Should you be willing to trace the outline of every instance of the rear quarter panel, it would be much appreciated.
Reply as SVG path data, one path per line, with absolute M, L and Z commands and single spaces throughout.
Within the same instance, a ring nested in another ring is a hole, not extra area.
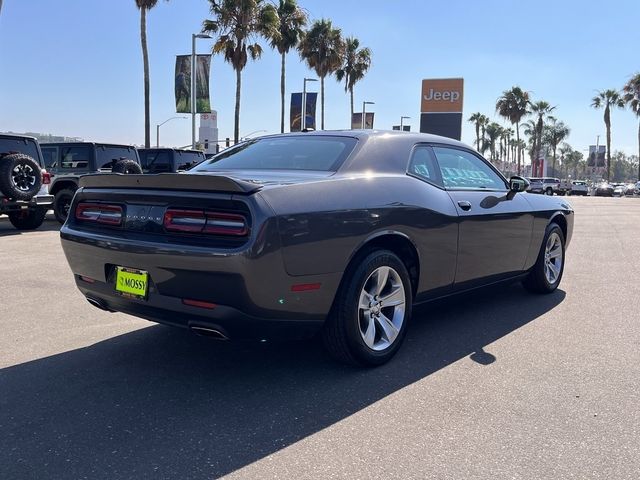
M 456 209 L 446 192 L 415 178 L 404 175 L 342 177 L 323 181 L 263 190 L 261 194 L 276 213 L 280 230 L 285 268 L 291 276 L 344 272 L 355 253 L 371 239 L 384 234 L 402 235 L 413 243 L 419 256 L 421 272 L 418 293 L 451 284 L 454 278 L 457 249 L 458 227 Z

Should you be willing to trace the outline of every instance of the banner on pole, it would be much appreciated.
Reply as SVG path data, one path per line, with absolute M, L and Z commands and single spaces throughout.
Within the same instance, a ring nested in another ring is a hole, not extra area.
M 362 122 L 362 112 L 357 113 L 353 113 L 351 123 L 351 129 L 363 129 Z M 364 129 L 373 129 L 374 119 L 374 112 L 365 112 L 365 122 Z
M 191 108 L 191 55 L 178 55 L 176 58 L 175 71 L 175 91 L 176 113 L 192 113 Z M 210 113 L 211 109 L 209 83 L 210 74 L 211 54 L 204 54 L 202 55 L 196 55 L 196 113 Z
M 290 132 L 297 132 L 301 131 L 302 105 L 302 93 L 291 93 L 290 116 Z M 316 126 L 316 114 L 317 92 L 306 92 L 306 102 L 305 115 L 306 117 L 305 128 L 315 130 Z

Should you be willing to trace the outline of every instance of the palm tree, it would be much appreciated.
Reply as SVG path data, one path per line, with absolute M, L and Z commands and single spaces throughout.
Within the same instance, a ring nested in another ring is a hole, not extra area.
M 606 128 L 606 144 L 607 166 L 607 181 L 610 177 L 611 157 L 611 128 L 610 111 L 611 107 L 624 108 L 624 100 L 618 91 L 611 89 L 599 91 L 597 95 L 593 97 L 591 106 L 596 109 L 604 108 L 604 121 Z
M 345 48 L 341 35 L 341 30 L 333 27 L 331 21 L 326 19 L 322 19 L 314 22 L 310 29 L 304 34 L 298 48 L 302 59 L 306 62 L 309 68 L 313 69 L 320 78 L 321 86 L 321 129 L 324 129 L 324 83 L 325 77 L 336 72 L 342 65 L 343 52 Z
M 480 139 L 481 144 L 478 149 L 483 155 L 490 146 L 486 140 L 486 127 L 491 123 L 490 119 L 486 116 L 482 115 L 479 121 L 480 123 L 481 134 Z
M 481 125 L 483 121 L 483 118 L 486 118 L 481 112 L 476 112 L 469 117 L 468 121 L 474 124 L 475 128 L 476 138 L 476 148 L 479 152 L 480 148 L 480 131 Z
M 249 57 L 253 60 L 259 59 L 263 50 L 256 37 L 261 36 L 269 39 L 278 37 L 278 15 L 275 7 L 264 0 L 208 0 L 210 4 L 210 12 L 215 19 L 203 21 L 203 33 L 212 34 L 216 40 L 211 51 L 215 54 L 223 54 L 225 61 L 231 64 L 236 73 L 236 89 L 234 127 L 234 143 L 239 142 L 240 101 L 241 95 L 242 71 L 245 67 Z
M 279 22 L 278 31 L 278 35 L 271 38 L 271 46 L 277 50 L 281 56 L 281 75 L 280 82 L 281 104 L 281 133 L 284 133 L 285 115 L 285 62 L 286 56 L 290 49 L 297 46 L 303 34 L 303 28 L 306 24 L 307 20 L 307 15 L 297 4 L 297 0 L 279 0 L 277 11 Z
M 530 119 L 521 125 L 524 127 L 523 133 L 528 137 L 528 141 L 530 148 L 530 153 L 532 164 L 533 169 L 533 162 L 535 145 L 538 143 L 536 139 L 537 135 L 537 126 L 535 120 Z M 532 176 L 534 176 L 534 172 L 532 172 Z
M 516 126 L 516 143 L 520 141 L 519 132 L 519 124 L 523 117 L 528 114 L 529 98 L 529 93 L 517 86 L 513 86 L 511 90 L 504 91 L 502 95 L 496 102 L 496 110 L 499 115 L 507 119 Z M 521 157 L 518 150 L 517 170 L 520 175 L 521 165 Z
M 547 144 L 551 147 L 553 156 L 552 170 L 553 170 L 555 176 L 556 156 L 557 147 L 570 135 L 570 130 L 563 122 L 559 122 L 554 118 L 547 127 L 545 133 L 545 139 Z
M 490 122 L 486 127 L 486 133 L 489 147 L 490 151 L 490 157 L 491 161 L 495 161 L 496 146 L 496 142 L 500 137 L 501 132 L 502 128 L 499 124 L 495 122 Z
M 354 110 L 353 89 L 356 83 L 364 77 L 371 65 L 371 50 L 365 47 L 360 48 L 359 40 L 354 37 L 348 37 L 345 42 L 345 47 L 342 61 L 342 65 L 336 72 L 336 77 L 338 81 L 345 80 L 345 92 L 350 92 L 350 105 L 351 119 L 353 116 Z
M 625 85 L 623 88 L 624 96 L 624 100 L 627 105 L 638 118 L 639 119 L 638 132 L 639 163 L 638 166 L 638 181 L 640 181 L 640 73 L 636 73 Z
M 548 117 L 552 111 L 557 107 L 552 107 L 547 101 L 538 101 L 530 104 L 531 112 L 535 117 L 537 114 L 535 141 L 533 147 L 533 160 L 535 164 L 538 170 L 540 155 L 542 150 L 543 130 L 545 117 Z M 542 171 L 536 174 L 542 175 Z
M 562 143 L 559 148 L 561 167 L 561 174 L 564 167 L 566 171 L 565 177 L 568 176 L 568 172 L 571 165 L 571 157 L 570 155 L 573 149 L 570 145 L 566 143 Z
M 144 99 L 145 121 L 145 148 L 150 148 L 150 89 L 149 66 L 146 27 L 146 12 L 156 6 L 158 0 L 135 0 L 137 6 L 140 11 L 140 35 L 143 58 L 144 80 Z

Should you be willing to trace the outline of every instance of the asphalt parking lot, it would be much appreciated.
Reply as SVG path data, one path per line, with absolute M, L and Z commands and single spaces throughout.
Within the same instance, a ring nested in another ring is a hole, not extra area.
M 534 296 L 515 284 L 418 309 L 405 345 L 392 362 L 378 369 L 360 370 L 334 364 L 314 341 L 282 343 L 222 343 L 120 314 L 108 314 L 89 305 L 77 291 L 59 245 L 57 222 L 49 219 L 39 231 L 19 233 L 3 218 L 0 222 L 0 479 L 122 478 L 201 479 L 229 475 L 233 478 L 361 478 L 516 479 L 561 478 L 638 479 L 640 468 L 640 198 L 571 198 L 577 215 L 562 285 L 552 296 Z

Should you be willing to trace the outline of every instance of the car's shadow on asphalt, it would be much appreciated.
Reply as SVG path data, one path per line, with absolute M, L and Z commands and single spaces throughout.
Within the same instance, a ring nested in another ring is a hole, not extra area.
M 328 359 L 317 341 L 277 343 L 225 343 L 195 336 L 188 332 L 157 325 L 126 334 L 83 348 L 0 370 L 0 478 L 210 478 L 229 473 L 332 425 L 383 398 L 467 356 L 481 365 L 502 361 L 491 354 L 488 345 L 548 312 L 565 299 L 563 290 L 544 296 L 529 295 L 518 284 L 481 292 L 417 309 L 404 347 L 388 365 L 373 369 L 360 369 L 339 365 Z
M 19 230 L 15 229 L 6 216 L 0 216 L 0 238 L 9 236 L 24 235 L 28 235 L 35 232 L 50 231 L 60 231 L 61 224 L 49 213 L 45 221 L 38 229 L 32 230 Z

